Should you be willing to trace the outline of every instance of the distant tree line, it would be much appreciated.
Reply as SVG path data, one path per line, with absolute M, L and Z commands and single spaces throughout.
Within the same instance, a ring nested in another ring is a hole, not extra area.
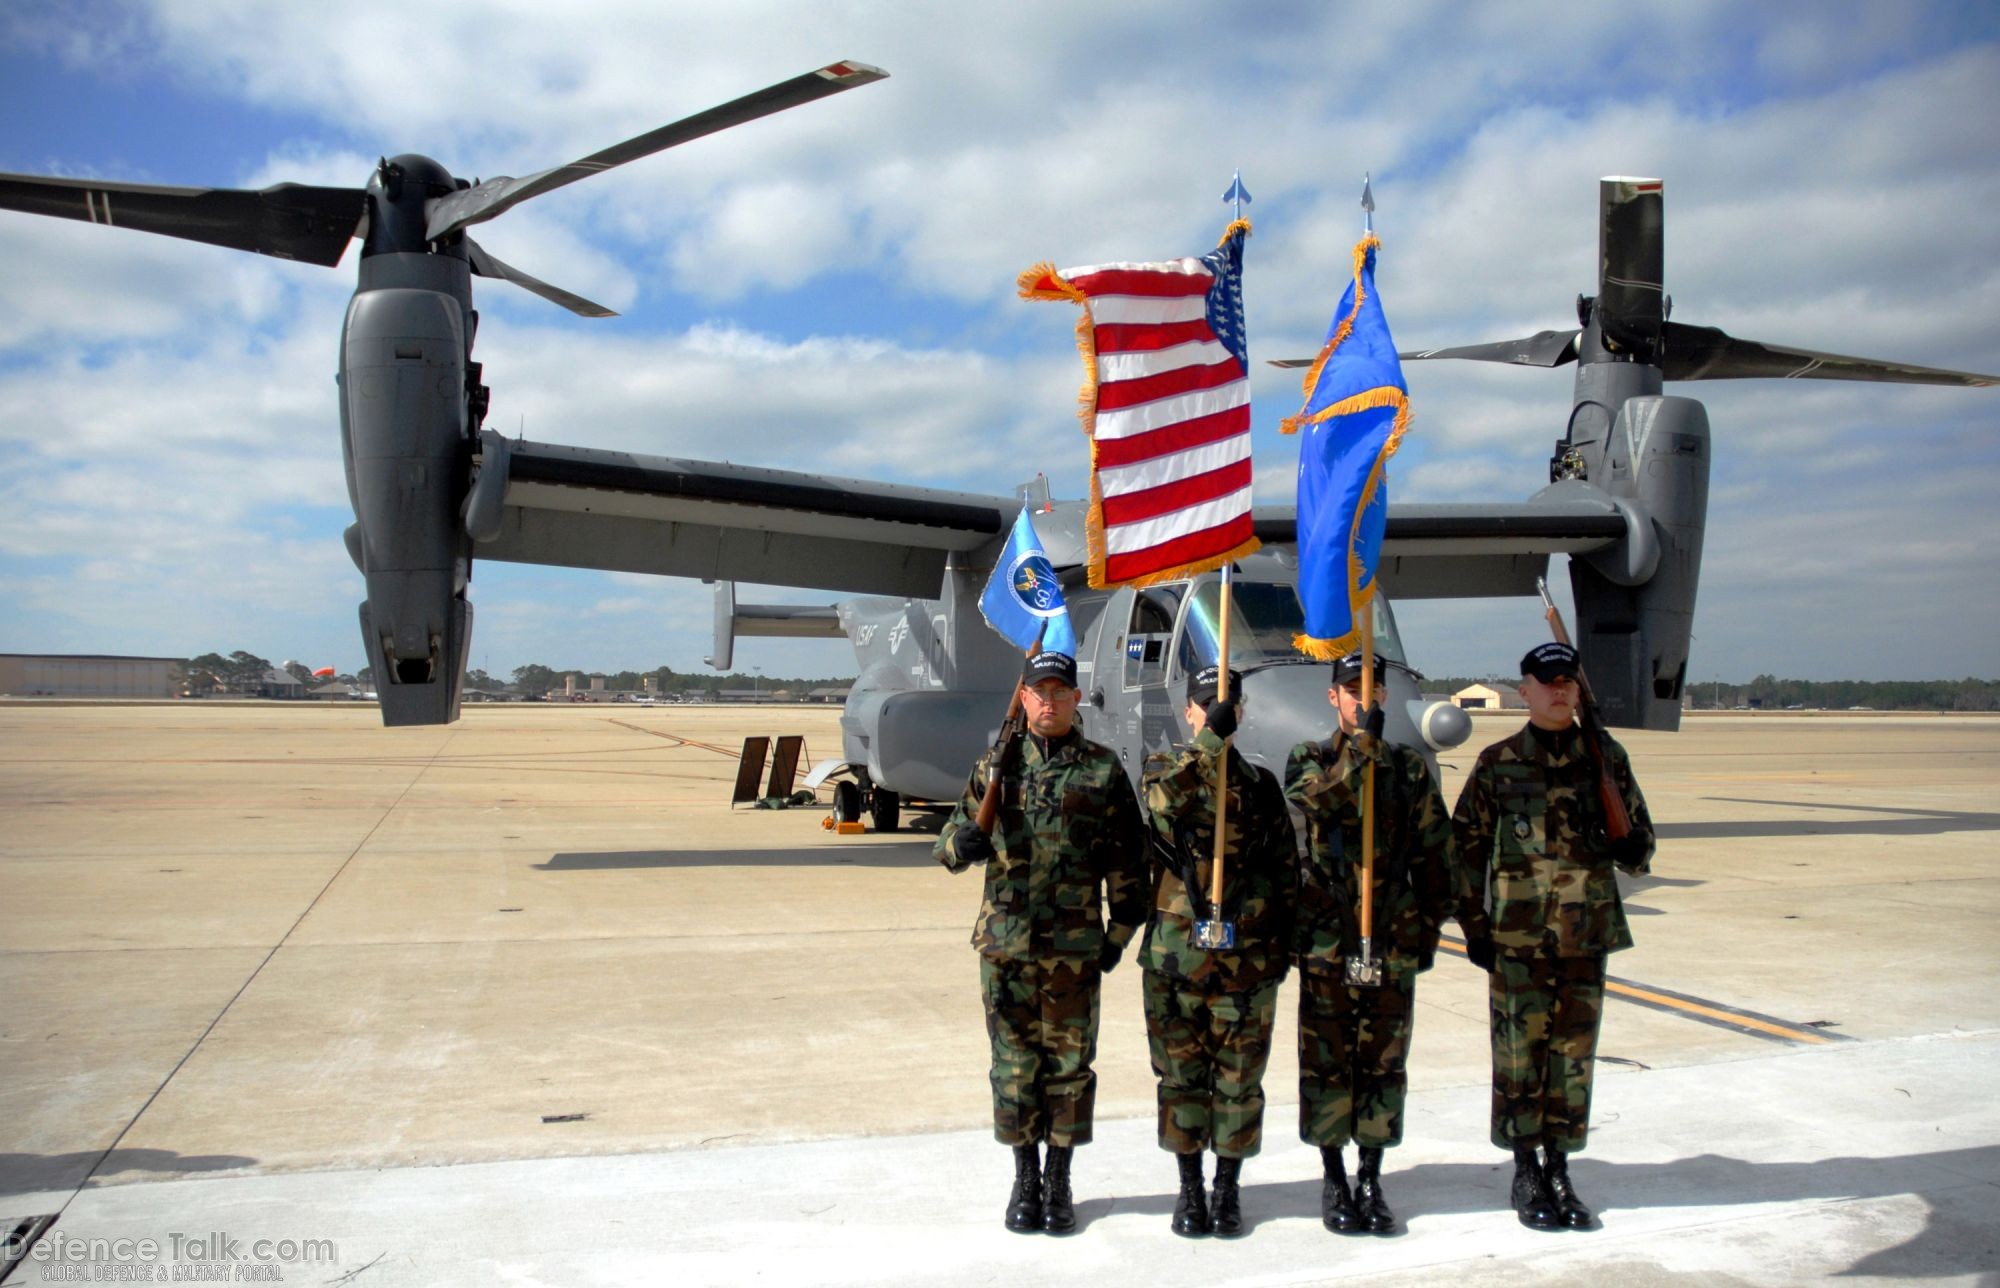
M 1982 712 L 2000 710 L 2000 680 L 1854 681 L 1816 681 L 1781 679 L 1765 673 L 1745 683 L 1705 680 L 1688 683 L 1683 693 L 1686 709 L 1837 710 L 1855 709 Z M 1519 677 L 1426 677 L 1424 692 L 1450 694 L 1477 683 L 1507 691 L 1519 684 Z
M 579 669 L 552 668 L 539 664 L 528 664 L 512 670 L 512 684 L 500 682 L 478 670 L 468 671 L 467 686 L 530 696 L 563 691 L 566 676 L 577 675 L 579 689 L 587 689 L 591 681 L 601 677 L 606 691 L 638 691 L 646 689 L 664 695 L 695 694 L 712 697 L 723 690 L 787 690 L 798 696 L 817 688 L 845 688 L 853 684 L 853 677 L 815 678 L 796 678 L 732 672 L 726 675 L 677 673 L 665 665 L 644 671 L 596 672 Z
M 1699 681 L 1688 684 L 1684 695 L 1688 709 L 1860 709 L 1980 712 L 2000 710 L 2000 680 L 1852 681 L 1816 681 L 1781 679 L 1765 673 L 1746 683 Z M 733 672 L 727 675 L 677 673 L 664 665 L 649 670 L 602 673 L 530 664 L 513 669 L 511 684 L 476 668 L 467 670 L 466 686 L 469 690 L 537 696 L 563 691 L 565 676 L 577 675 L 581 689 L 600 674 L 608 691 L 650 691 L 665 695 L 694 693 L 712 698 L 723 690 L 787 690 L 798 696 L 819 688 L 847 688 L 854 677 L 792 678 Z M 294 661 L 278 668 L 265 659 L 239 649 L 226 656 L 211 652 L 183 662 L 184 683 L 198 683 L 204 674 L 234 691 L 255 690 L 269 671 L 280 668 L 308 686 L 316 683 L 308 667 Z M 1519 683 L 1518 677 L 1425 677 L 1424 692 L 1450 694 L 1479 683 L 1506 691 Z M 372 683 L 372 670 L 365 666 L 356 673 L 331 676 L 331 682 L 362 687 Z

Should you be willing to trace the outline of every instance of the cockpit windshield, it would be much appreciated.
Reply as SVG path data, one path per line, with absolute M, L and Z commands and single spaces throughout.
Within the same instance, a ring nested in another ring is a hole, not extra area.
M 1310 660 L 1293 648 L 1293 637 L 1304 630 L 1303 611 L 1294 586 L 1288 583 L 1238 580 L 1232 584 L 1229 638 L 1230 664 L 1238 669 L 1284 662 L 1302 662 Z M 1185 616 L 1177 659 L 1179 671 L 1190 672 L 1215 663 L 1219 655 L 1220 629 L 1220 581 L 1209 580 L 1196 587 Z M 1404 652 L 1387 601 L 1379 595 L 1372 600 L 1376 651 L 1392 662 L 1405 662 Z

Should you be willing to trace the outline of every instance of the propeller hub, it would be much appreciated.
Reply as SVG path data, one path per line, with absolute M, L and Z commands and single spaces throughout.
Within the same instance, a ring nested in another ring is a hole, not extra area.
M 461 185 L 440 163 L 420 154 L 404 154 L 381 161 L 366 188 L 371 213 L 363 257 L 389 253 L 432 253 L 457 244 L 457 237 L 433 247 L 426 235 L 427 208 L 430 203 L 459 189 Z

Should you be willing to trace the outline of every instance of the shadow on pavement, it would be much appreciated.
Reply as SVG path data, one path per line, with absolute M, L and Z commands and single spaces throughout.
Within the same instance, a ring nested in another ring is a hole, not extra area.
M 75 1189 L 89 1177 L 101 1179 L 127 1172 L 179 1174 L 228 1170 L 256 1165 L 257 1158 L 235 1155 L 182 1155 L 170 1150 L 148 1149 L 117 1149 L 109 1151 L 96 1150 L 61 1154 L 0 1153 L 0 1195 Z
M 2000 1145 L 1885 1158 L 1837 1157 L 1809 1162 L 1760 1163 L 1711 1153 L 1659 1164 L 1609 1164 L 1578 1155 L 1570 1165 L 1579 1195 L 1596 1209 L 1604 1226 L 1616 1227 L 1621 1213 L 1661 1207 L 1709 1207 L 1828 1200 L 1880 1199 L 1908 1193 L 1929 1207 L 1924 1230 L 1901 1245 L 1872 1252 L 1841 1273 L 1899 1278 L 1989 1275 L 2000 1261 L 2000 1229 L 1989 1218 L 2000 1183 Z M 1512 1160 L 1498 1158 L 1493 1164 L 1433 1163 L 1395 1171 L 1393 1150 L 1383 1176 L 1384 1194 L 1401 1223 L 1435 1214 L 1508 1213 Z M 1244 1169 L 1243 1208 L 1247 1228 L 1281 1218 L 1319 1219 L 1321 1186 L 1318 1180 L 1256 1184 L 1252 1159 Z M 1115 1210 L 1170 1214 L 1176 1196 L 1173 1192 L 1078 1203 L 1079 1217 L 1089 1207 L 1094 1218 Z
M 1769 819 L 1657 822 L 1654 830 L 1661 839 L 1720 839 L 1807 836 L 1872 836 L 1915 837 L 1961 832 L 2000 831 L 2000 814 L 1849 805 L 1830 803 L 1737 798 L 1703 797 L 1707 800 L 1737 804 L 1760 805 L 1815 811 L 1842 811 L 1896 816 L 1861 820 L 1836 820 L 1820 817 L 1805 819 Z
M 723 867 L 815 867 L 848 866 L 899 868 L 934 867 L 929 838 L 911 837 L 907 841 L 877 842 L 860 845 L 842 845 L 846 838 L 829 837 L 825 848 L 793 850 L 668 850 L 559 853 L 533 867 L 545 871 L 586 871 Z

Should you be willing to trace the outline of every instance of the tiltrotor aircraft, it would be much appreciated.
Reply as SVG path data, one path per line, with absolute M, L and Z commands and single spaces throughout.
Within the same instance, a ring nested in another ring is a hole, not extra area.
M 0 208 L 134 229 L 326 266 L 338 265 L 351 239 L 362 239 L 359 279 L 343 328 L 338 374 L 341 441 L 354 522 L 345 543 L 368 588 L 359 623 L 386 725 L 446 724 L 456 718 L 472 625 L 467 589 L 473 560 L 480 544 L 499 536 L 506 520 L 508 488 L 527 479 L 533 467 L 510 468 L 507 440 L 482 426 L 490 393 L 472 353 L 479 319 L 472 302 L 471 277 L 502 278 L 585 317 L 613 317 L 613 311 L 515 269 L 485 251 L 465 230 L 557 188 L 726 128 L 882 79 L 885 71 L 845 60 L 790 79 L 547 171 L 474 183 L 454 176 L 428 156 L 383 158 L 363 189 L 281 184 L 255 191 L 166 187 L 0 173 Z
M 368 585 L 359 618 L 386 725 L 438 724 L 456 719 L 472 624 L 466 590 L 476 558 L 698 578 L 717 584 L 715 667 L 728 668 L 736 635 L 847 635 L 862 666 L 842 718 L 843 744 L 835 807 L 893 828 L 904 800 L 954 800 L 972 761 L 992 740 L 1022 658 L 985 624 L 975 605 L 1022 499 L 511 440 L 481 426 L 488 396 L 475 360 L 471 276 L 501 277 L 588 317 L 610 312 L 493 259 L 464 230 L 531 197 L 697 137 L 884 77 L 878 68 L 842 61 L 537 175 L 467 183 L 421 155 L 383 160 L 364 190 L 281 185 L 255 192 L 170 188 L 0 174 L 0 207 L 148 231 L 332 266 L 361 237 L 360 282 L 349 308 L 339 361 L 340 423 L 354 522 L 346 542 Z M 1567 554 L 1577 618 L 1571 627 L 1609 724 L 1675 729 L 1682 703 L 1706 509 L 1710 430 L 1700 402 L 1661 394 L 1663 380 L 1774 377 L 1987 385 L 1997 378 L 1763 345 L 1667 320 L 1659 181 L 1609 178 L 1602 183 L 1598 291 L 1578 300 L 1578 329 L 1403 356 L 1578 366 L 1573 407 L 1551 462 L 1550 484 L 1525 502 L 1392 506 L 1381 561 L 1375 640 L 1389 663 L 1388 736 L 1436 754 L 1469 736 L 1467 717 L 1444 703 L 1422 704 L 1390 599 L 1530 595 L 1553 553 Z M 1214 576 L 1140 590 L 1091 591 L 1081 584 L 1083 504 L 1031 495 L 1038 531 L 1065 584 L 1079 639 L 1084 728 L 1133 769 L 1178 735 L 1188 676 L 1217 658 L 1219 593 Z M 1326 671 L 1290 651 L 1300 620 L 1290 507 L 1260 507 L 1254 517 L 1267 549 L 1241 562 L 1232 597 L 1231 663 L 1245 672 L 1242 752 L 1275 769 L 1294 742 L 1327 733 Z M 738 605 L 736 581 L 810 588 L 857 596 L 826 607 Z

